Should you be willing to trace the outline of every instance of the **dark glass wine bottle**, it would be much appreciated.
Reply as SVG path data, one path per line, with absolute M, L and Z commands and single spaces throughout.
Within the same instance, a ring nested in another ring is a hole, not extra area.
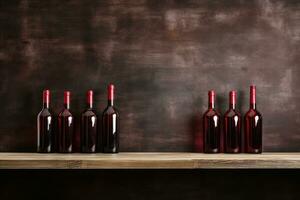
M 93 92 L 94 91 L 90 90 L 87 93 L 87 106 L 84 112 L 82 113 L 81 118 L 81 152 L 84 153 L 94 153 L 96 152 L 97 134 L 97 116 L 94 110 L 93 109 Z
M 253 84 L 251 87 L 250 85 L 250 107 L 249 111 L 245 114 L 244 122 L 245 128 L 245 152 L 248 153 L 261 153 L 262 151 L 262 115 L 257 111 L 256 106 L 256 88 Z
M 102 115 L 102 149 L 104 153 L 118 153 L 119 149 L 119 115 L 117 111 L 114 106 L 114 85 L 110 84 L 108 87 L 108 104 Z
M 50 91 L 48 90 L 44 90 L 43 93 L 43 108 L 37 117 L 37 152 L 44 153 L 49 153 L 53 151 L 54 145 L 53 138 L 54 140 L 53 131 L 53 118 L 51 112 L 49 108 L 50 100 Z
M 229 96 L 229 109 L 224 115 L 224 152 L 227 153 L 240 153 L 241 151 L 241 117 L 240 113 L 236 110 L 236 91 L 230 91 Z
M 70 111 L 70 95 L 71 95 L 69 91 L 65 91 L 64 94 L 64 109 L 59 113 L 58 120 L 58 152 L 63 153 L 71 153 L 72 151 L 72 144 L 74 128 L 74 118 L 71 112 Z
M 209 99 L 208 97 L 208 101 L 209 103 L 208 106 L 208 110 L 204 113 L 203 118 L 203 138 L 204 136 L 203 145 L 204 148 L 203 152 L 206 153 L 219 153 L 220 151 L 220 134 L 221 132 L 220 115 L 215 109 L 215 92 L 212 90 L 208 92 Z

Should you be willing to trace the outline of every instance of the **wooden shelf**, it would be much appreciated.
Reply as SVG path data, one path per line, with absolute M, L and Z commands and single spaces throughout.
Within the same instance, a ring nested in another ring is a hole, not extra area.
M 130 153 L 108 154 L 49 154 L 27 153 L 0 153 L 0 169 L 225 169 L 274 169 L 287 168 L 300 169 L 300 153 L 278 153 L 248 154 L 214 154 L 192 153 Z

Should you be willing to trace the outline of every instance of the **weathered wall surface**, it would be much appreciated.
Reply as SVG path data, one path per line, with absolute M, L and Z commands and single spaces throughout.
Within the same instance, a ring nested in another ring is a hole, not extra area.
M 117 100 L 116 104 L 121 114 L 121 151 L 193 151 L 195 146 L 195 138 L 201 138 L 201 116 L 206 108 L 207 100 L 207 90 L 216 89 L 218 102 L 217 106 L 222 113 L 226 110 L 229 90 L 234 89 L 238 90 L 238 102 L 240 110 L 244 113 L 248 107 L 248 85 L 254 83 L 258 88 L 258 107 L 264 117 L 264 150 L 269 151 L 300 151 L 300 145 L 300 58 L 299 54 L 300 46 L 300 4 L 298 0 L 277 1 L 265 0 L 249 1 L 235 0 L 213 1 L 209 0 L 195 1 L 165 1 L 147 0 L 117 1 L 77 0 L 63 1 L 12 0 L 0 2 L 0 110 L 0 151 L 35 151 L 36 143 L 36 115 L 41 108 L 41 93 L 44 88 L 52 89 L 52 108 L 57 114 L 62 107 L 63 89 L 72 90 L 72 110 L 78 116 L 84 107 L 85 91 L 91 88 L 95 90 L 97 111 L 101 113 L 106 103 L 105 87 L 110 81 L 116 84 Z M 201 142 L 196 142 L 197 147 L 201 147 Z

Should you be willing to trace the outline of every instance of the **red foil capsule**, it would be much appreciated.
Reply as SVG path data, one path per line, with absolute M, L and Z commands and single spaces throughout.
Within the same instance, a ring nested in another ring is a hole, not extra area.
M 214 108 L 215 104 L 215 91 L 214 90 L 210 90 L 208 93 L 209 99 L 209 108 Z
M 50 90 L 44 90 L 43 93 L 43 103 L 49 105 L 50 99 Z
M 93 91 L 91 90 L 90 89 L 87 93 L 87 103 L 91 108 L 93 104 Z
M 234 91 L 230 91 L 229 95 L 230 99 L 230 107 L 231 105 L 234 109 L 235 108 L 236 102 L 236 98 L 237 94 L 236 96 L 236 91 L 232 90 Z
M 108 87 L 108 100 L 109 100 L 113 101 L 114 99 L 114 85 L 113 84 L 109 84 Z
M 255 85 L 251 85 L 250 88 L 250 104 L 256 104 L 256 86 Z
M 65 104 L 69 105 L 70 103 L 70 95 L 71 95 L 70 91 L 65 91 L 64 94 L 64 104 Z

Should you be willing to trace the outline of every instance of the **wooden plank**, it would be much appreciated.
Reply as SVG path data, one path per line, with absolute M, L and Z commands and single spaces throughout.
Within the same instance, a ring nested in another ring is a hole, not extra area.
M 252 154 L 213 154 L 191 153 L 130 153 L 108 154 L 49 154 L 27 153 L 0 153 L 0 169 L 249 169 L 276 169 L 285 168 L 300 169 L 300 153 L 266 153 L 254 155 Z

